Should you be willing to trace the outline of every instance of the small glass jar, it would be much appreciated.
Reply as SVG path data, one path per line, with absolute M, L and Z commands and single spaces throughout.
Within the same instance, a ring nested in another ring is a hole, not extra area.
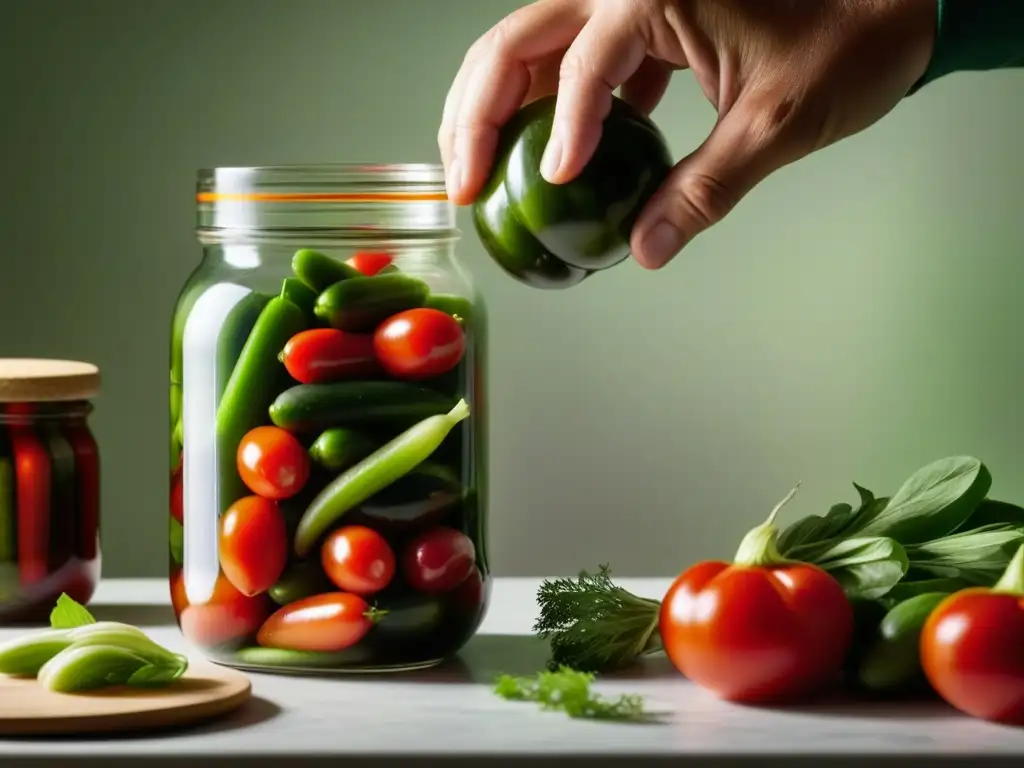
M 91 599 L 100 577 L 101 558 L 99 540 L 100 491 L 99 451 L 87 420 L 101 383 L 97 367 L 83 362 L 36 359 L 0 359 L 0 624 L 45 621 L 62 592 L 84 605 Z
M 483 620 L 490 591 L 486 538 L 487 471 L 485 394 L 486 317 L 484 304 L 454 252 L 458 235 L 440 167 L 430 165 L 333 165 L 293 167 L 223 168 L 199 172 L 197 229 L 204 256 L 179 296 L 171 327 L 171 595 L 178 623 L 187 641 L 219 664 L 264 671 L 328 673 L 417 669 L 432 666 L 459 651 Z

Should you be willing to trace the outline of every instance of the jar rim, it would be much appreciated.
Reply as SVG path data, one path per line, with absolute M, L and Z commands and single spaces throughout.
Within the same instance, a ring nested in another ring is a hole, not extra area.
M 444 190 L 444 167 L 435 163 L 385 163 L 381 164 L 341 162 L 337 163 L 242 166 L 221 166 L 201 168 L 197 172 L 200 190 L 208 186 L 222 186 L 240 187 L 269 185 L 310 184 L 339 185 L 380 185 L 399 184 L 405 186 L 425 186 Z
M 448 198 L 442 165 L 427 163 L 347 163 L 215 167 L 200 169 L 197 175 L 196 198 L 198 209 L 198 228 L 202 231 L 266 231 L 330 229 L 362 232 L 377 231 L 449 232 L 455 228 L 454 207 Z

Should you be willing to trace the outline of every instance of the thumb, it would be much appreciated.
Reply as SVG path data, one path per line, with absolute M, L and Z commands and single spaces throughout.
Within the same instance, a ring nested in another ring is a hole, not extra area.
M 785 121 L 773 119 L 779 110 L 757 111 L 745 108 L 741 101 L 721 117 L 704 143 L 690 155 L 680 161 L 648 202 L 634 226 L 631 238 L 631 250 L 638 263 L 648 269 L 660 269 L 697 235 L 723 219 L 748 192 L 771 173 L 796 157 L 787 157 L 781 139 Z

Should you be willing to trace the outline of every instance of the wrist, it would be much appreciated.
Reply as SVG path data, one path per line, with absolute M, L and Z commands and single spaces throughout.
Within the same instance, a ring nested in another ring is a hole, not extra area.
M 914 91 L 932 81 L 954 72 L 979 71 L 1024 66 L 1024 4 L 1016 0 L 937 0 L 935 15 L 937 27 L 934 46 L 927 68 L 915 86 Z

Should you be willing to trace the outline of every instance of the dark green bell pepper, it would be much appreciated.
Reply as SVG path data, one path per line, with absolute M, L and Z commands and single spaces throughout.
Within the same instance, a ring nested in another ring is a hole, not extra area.
M 538 167 L 550 136 L 556 97 L 548 96 L 523 107 L 502 130 L 491 176 L 473 206 L 474 225 L 487 251 L 505 271 L 525 283 L 538 288 L 566 288 L 577 284 L 592 273 L 618 264 L 630 255 L 629 238 L 639 213 L 670 172 L 673 164 L 667 144 L 655 125 L 626 102 L 616 98 L 603 126 L 602 137 L 591 160 L 576 178 L 566 184 L 552 185 L 542 178 Z

